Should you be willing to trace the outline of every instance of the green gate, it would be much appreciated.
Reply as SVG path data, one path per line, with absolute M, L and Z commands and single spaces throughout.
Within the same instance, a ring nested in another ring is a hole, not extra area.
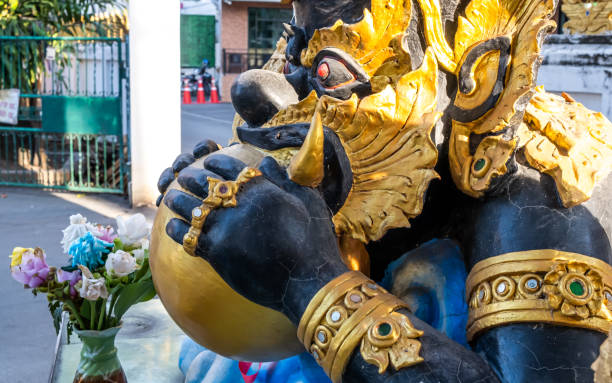
M 0 185 L 37 187 L 90 192 L 125 193 L 127 184 L 126 159 L 128 155 L 128 100 L 126 96 L 129 85 L 127 78 L 127 42 L 117 38 L 89 37 L 9 37 L 0 37 L 0 89 L 20 88 L 19 119 L 17 126 L 0 125 Z

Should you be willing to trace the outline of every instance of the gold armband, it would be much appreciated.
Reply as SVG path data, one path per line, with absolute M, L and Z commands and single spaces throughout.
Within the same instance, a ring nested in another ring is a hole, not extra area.
M 541 322 L 564 326 L 580 327 L 608 333 L 612 325 L 612 267 L 601 260 L 579 254 L 552 250 L 533 250 L 502 255 L 484 260 L 476 264 L 466 280 L 466 293 L 469 305 L 469 315 L 467 329 L 468 340 L 472 340 L 476 334 L 489 328 L 512 323 Z
M 310 302 L 301 319 L 298 328 L 298 337 L 331 379 L 335 383 L 341 382 L 344 371 L 354 349 L 360 344 L 360 352 L 365 361 L 378 367 L 380 373 L 384 373 L 390 362 L 395 369 L 411 366 L 424 360 L 418 355 L 422 344 L 416 339 L 424 333 L 415 329 L 408 317 L 394 310 L 407 307 L 405 303 L 374 283 L 360 272 L 351 271 L 344 274 L 331 281 L 318 292 Z

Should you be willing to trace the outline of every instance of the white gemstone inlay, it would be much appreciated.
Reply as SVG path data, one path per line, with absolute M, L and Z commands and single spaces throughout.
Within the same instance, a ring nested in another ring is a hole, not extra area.
M 326 334 L 322 331 L 319 331 L 317 335 L 319 341 L 323 343 L 325 342 L 327 337 L 326 338 Z
M 367 284 L 367 287 L 373 290 L 377 290 L 378 286 L 375 284 Z
M 351 301 L 354 303 L 358 303 L 362 301 L 362 299 L 359 295 L 355 294 L 352 294 L 350 297 Z
M 536 279 L 532 278 L 527 280 L 526 285 L 529 289 L 537 289 L 538 287 L 538 282 Z
M 610 302 L 612 302 L 612 294 L 606 291 L 605 294 L 605 298 Z
M 340 312 L 336 311 L 333 311 L 331 314 L 331 319 L 333 322 L 337 322 L 341 319 L 341 315 Z
M 202 215 L 202 210 L 199 208 L 194 208 L 192 212 L 192 215 L 197 218 L 201 217 Z
M 482 301 L 484 298 L 485 293 L 484 289 L 481 289 L 479 292 L 478 297 L 479 301 Z
M 503 294 L 506 290 L 506 282 L 500 282 L 497 287 L 497 291 L 499 294 Z

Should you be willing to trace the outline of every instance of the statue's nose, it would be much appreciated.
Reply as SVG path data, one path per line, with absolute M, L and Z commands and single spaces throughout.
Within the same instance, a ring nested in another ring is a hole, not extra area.
M 294 87 L 287 80 L 283 74 L 273 72 L 264 70 L 255 69 L 242 73 L 237 79 L 233 85 L 231 91 L 232 102 L 237 113 L 251 126 L 258 126 L 262 125 L 273 117 L 279 110 L 283 110 L 289 105 L 297 103 L 299 99 Z

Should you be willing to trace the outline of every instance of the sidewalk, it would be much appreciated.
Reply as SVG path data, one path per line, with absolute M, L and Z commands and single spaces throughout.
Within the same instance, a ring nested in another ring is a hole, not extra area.
M 35 297 L 11 278 L 9 271 L 9 256 L 14 246 L 31 247 L 41 247 L 46 251 L 48 265 L 64 265 L 67 260 L 60 245 L 62 234 L 61 230 L 67 226 L 70 215 L 79 213 L 92 222 L 115 225 L 114 218 L 118 215 L 127 215 L 139 212 L 144 214 L 150 222 L 154 219 L 156 208 L 147 207 L 130 210 L 127 200 L 120 196 L 108 195 L 90 195 L 44 191 L 35 189 L 9 188 L 0 188 L 0 358 L 0 382 L 23 383 L 46 383 L 52 362 L 56 337 L 52 322 L 44 296 Z

